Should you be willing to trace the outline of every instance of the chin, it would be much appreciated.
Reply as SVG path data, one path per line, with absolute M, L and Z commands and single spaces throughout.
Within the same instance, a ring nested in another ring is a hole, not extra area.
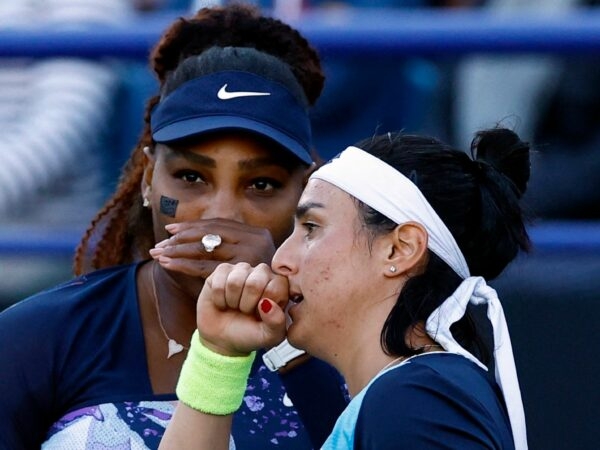
M 305 343 L 301 337 L 298 328 L 297 324 L 292 323 L 289 327 L 287 331 L 287 336 L 288 342 L 294 346 L 294 347 L 304 349 L 304 345 Z

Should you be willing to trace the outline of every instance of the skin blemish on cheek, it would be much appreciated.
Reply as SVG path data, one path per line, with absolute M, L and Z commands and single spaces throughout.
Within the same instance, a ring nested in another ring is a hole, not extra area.
M 326 267 L 325 269 L 320 272 L 321 278 L 325 281 L 329 281 L 331 276 L 331 271 L 330 267 Z
M 337 320 L 333 319 L 331 320 L 326 321 L 326 325 L 328 328 L 335 329 L 339 330 L 344 329 L 344 324 Z
M 175 217 L 178 204 L 178 201 L 179 200 L 164 196 L 161 196 L 160 201 L 160 211 L 161 213 L 170 217 Z

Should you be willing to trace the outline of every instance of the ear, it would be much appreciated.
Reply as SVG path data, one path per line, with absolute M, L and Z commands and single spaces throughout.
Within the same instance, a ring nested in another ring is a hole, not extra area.
M 156 158 L 155 150 L 147 146 L 143 148 L 144 158 L 144 170 L 141 183 L 141 188 L 142 196 L 144 196 L 147 191 L 149 191 L 152 181 L 154 166 Z
M 393 231 L 389 233 L 384 244 L 387 252 L 384 262 L 383 272 L 385 277 L 393 277 L 411 275 L 422 272 L 427 261 L 427 253 L 428 236 L 427 232 L 421 224 L 414 222 L 407 222 L 396 227 Z

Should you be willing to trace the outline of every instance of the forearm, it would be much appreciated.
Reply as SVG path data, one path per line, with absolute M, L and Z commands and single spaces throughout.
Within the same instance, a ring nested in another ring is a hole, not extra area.
M 200 450 L 229 450 L 230 433 L 232 422 L 232 415 L 218 415 L 206 414 L 191 408 L 183 403 L 179 402 L 172 419 L 159 446 L 159 450 L 185 450 L 189 449 Z

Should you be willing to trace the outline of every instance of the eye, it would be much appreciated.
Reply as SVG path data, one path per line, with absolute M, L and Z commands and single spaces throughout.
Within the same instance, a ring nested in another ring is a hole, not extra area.
M 277 189 L 279 189 L 284 185 L 279 181 L 274 179 L 268 178 L 261 178 L 253 180 L 250 185 L 250 188 L 256 191 L 261 192 L 268 193 Z
M 175 177 L 189 184 L 204 183 L 204 179 L 202 177 L 198 172 L 190 170 L 183 170 L 176 172 Z
M 318 225 L 312 222 L 304 222 L 301 224 L 306 233 L 306 235 L 307 237 L 311 235 L 318 227 Z

